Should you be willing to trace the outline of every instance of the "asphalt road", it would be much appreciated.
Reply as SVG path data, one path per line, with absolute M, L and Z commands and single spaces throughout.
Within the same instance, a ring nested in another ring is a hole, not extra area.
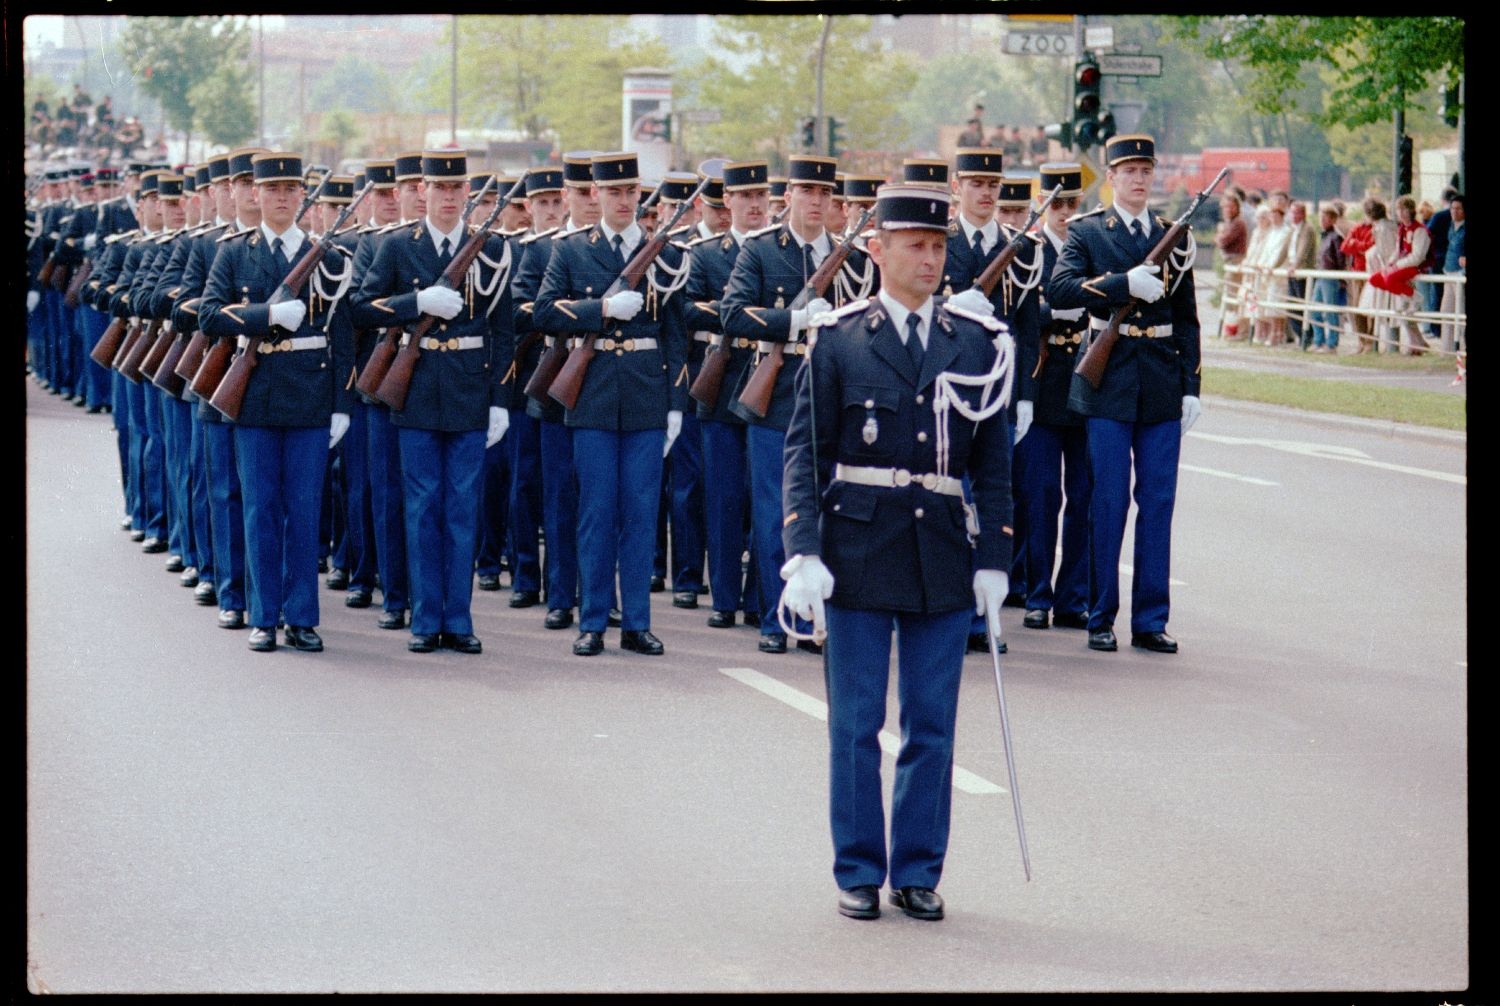
M 27 938 L 29 986 L 50 992 L 976 990 L 997 991 L 1462 990 L 1470 985 L 1465 448 L 1215 406 L 1185 440 L 1175 531 L 1173 631 L 1181 654 L 1090 653 L 1081 631 L 1027 631 L 1007 608 L 1006 688 L 1034 880 L 1022 876 L 988 657 L 969 656 L 960 708 L 952 843 L 942 886 L 948 919 L 925 924 L 890 910 L 872 923 L 837 916 L 828 834 L 821 662 L 808 654 L 760 655 L 752 629 L 714 630 L 657 594 L 654 628 L 669 651 L 657 659 L 619 652 L 613 631 L 602 658 L 571 657 L 572 632 L 545 632 L 539 610 L 509 610 L 507 593 L 474 595 L 482 656 L 408 654 L 404 639 L 322 589 L 324 654 L 255 654 L 119 529 L 118 465 L 108 417 L 85 415 L 27 383 Z

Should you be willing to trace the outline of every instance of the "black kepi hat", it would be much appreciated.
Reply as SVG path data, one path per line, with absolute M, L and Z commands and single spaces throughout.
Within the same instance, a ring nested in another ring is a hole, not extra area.
M 949 193 L 927 184 L 886 184 L 876 195 L 876 212 L 877 226 L 883 230 L 919 229 L 947 231 L 949 224 L 949 209 L 952 197 Z

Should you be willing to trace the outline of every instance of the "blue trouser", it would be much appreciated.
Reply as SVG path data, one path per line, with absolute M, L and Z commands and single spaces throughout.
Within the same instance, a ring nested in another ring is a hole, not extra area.
M 116 433 L 126 514 L 131 517 L 133 529 L 142 529 L 135 521 L 139 483 L 133 459 L 129 399 L 127 390 L 129 383 L 118 372 L 111 369 L 109 373 L 112 423 Z
M 313 627 L 319 623 L 318 580 L 318 532 L 320 491 L 328 453 L 327 427 L 263 427 L 236 425 L 234 429 L 235 450 L 243 496 L 250 626 L 272 629 L 280 616 L 288 626 Z
M 322 486 L 319 522 L 319 539 L 320 557 L 329 558 L 330 567 L 347 571 L 349 564 L 343 469 L 339 455 L 331 450 L 326 456 Z
M 162 411 L 165 449 L 164 462 L 168 500 L 169 551 L 181 558 L 185 566 L 197 567 L 197 552 L 192 533 L 190 502 L 190 485 L 188 465 L 192 438 L 192 407 L 181 400 L 158 389 L 157 394 Z
M 1313 311 L 1310 318 L 1314 336 L 1314 343 L 1318 346 L 1337 347 L 1342 320 L 1341 313 L 1330 311 Z M 1342 307 L 1347 304 L 1347 290 L 1342 280 L 1322 278 L 1315 280 L 1312 302 Z
M 503 440 L 493 446 L 485 449 L 480 493 L 474 501 L 476 505 L 477 548 L 474 566 L 479 575 L 498 575 L 511 555 L 511 549 L 508 537 L 511 468 L 510 461 L 511 446 Z
M 1180 453 L 1181 419 L 1145 424 L 1090 417 L 1087 421 L 1087 446 L 1093 485 L 1090 508 L 1090 632 L 1113 627 L 1119 607 L 1119 564 L 1131 495 L 1132 456 L 1134 460 L 1136 516 L 1134 532 L 1131 632 L 1164 632 L 1168 619 L 1171 528 Z
M 133 455 L 138 451 L 138 470 L 141 481 L 141 526 L 149 538 L 167 539 L 163 429 L 160 406 L 153 396 L 160 392 L 145 381 L 139 384 L 127 382 L 130 400 L 132 434 L 136 439 L 132 446 Z
M 349 590 L 374 591 L 377 577 L 376 549 L 370 491 L 369 462 L 367 445 L 370 407 L 362 402 L 356 402 L 350 413 L 350 426 L 337 447 L 343 479 L 345 514 L 346 568 L 349 574 Z
M 36 308 L 26 314 L 26 334 L 29 350 L 29 361 L 33 372 L 45 382 L 45 340 L 46 312 L 42 300 L 39 298 Z
M 53 386 L 65 395 L 71 394 L 73 388 L 67 355 L 70 341 L 69 324 L 71 313 L 65 307 L 62 295 L 49 286 L 43 292 L 43 306 L 48 316 L 47 332 L 48 338 L 48 368 Z
M 391 423 L 389 408 L 379 405 L 370 405 L 367 412 L 368 466 L 377 560 L 383 597 L 383 610 L 389 612 L 406 611 L 409 599 L 409 572 L 407 567 L 404 493 L 397 430 Z
M 92 360 L 91 355 L 109 324 L 110 318 L 92 307 L 80 307 L 78 314 L 83 332 L 83 389 L 89 409 L 96 409 L 110 402 L 110 371 Z
M 834 848 L 834 878 L 841 889 L 889 882 L 893 889 L 909 886 L 936 888 L 941 874 L 949 837 L 954 734 L 961 674 L 971 611 L 966 608 L 934 615 L 850 609 L 829 604 L 826 608 L 828 635 L 826 643 L 830 750 L 830 817 Z M 880 771 L 882 755 L 878 737 L 886 716 L 892 630 L 897 637 L 899 720 L 902 745 L 896 758 L 888 858 Z
M 578 565 L 577 542 L 578 520 L 578 487 L 573 465 L 573 431 L 564 424 L 540 420 L 540 461 L 543 501 L 542 519 L 546 546 L 546 583 L 547 605 L 550 610 L 567 610 L 573 608 L 578 592 Z
M 226 611 L 242 611 L 246 609 L 245 520 L 239 469 L 236 459 L 234 425 L 225 422 L 205 421 L 201 423 L 205 453 L 211 531 L 213 539 L 215 585 L 220 609 Z
M 681 430 L 670 451 L 670 507 L 673 590 L 677 592 L 696 592 L 702 584 L 705 552 L 705 515 L 704 458 L 700 422 L 694 413 L 688 411 L 683 414 Z
M 509 521 L 513 557 L 512 574 L 512 591 L 535 591 L 541 590 L 541 559 L 539 537 L 542 521 L 541 433 L 540 421 L 528 415 L 524 409 L 510 409 L 508 430 L 501 445 L 510 452 L 510 468 Z
M 194 554 L 200 582 L 214 583 L 214 548 L 207 461 L 207 442 L 203 422 L 199 417 L 196 399 L 188 406 L 190 418 L 188 453 L 189 506 Z
M 1026 609 L 1056 610 L 1069 614 L 1086 614 L 1088 607 L 1088 522 L 1090 487 L 1085 426 L 1056 426 L 1035 422 L 1017 448 L 1018 454 L 1025 454 L 1023 496 L 1026 513 Z M 1053 580 L 1058 534 L 1058 514 L 1063 505 L 1066 490 L 1066 506 L 1062 520 L 1062 562 L 1054 593 Z
M 650 582 L 663 457 L 664 429 L 628 432 L 575 428 L 573 432 L 574 462 L 579 488 L 578 523 L 579 573 L 582 591 L 579 629 L 585 632 L 605 632 L 618 572 L 623 631 L 637 631 L 650 629 Z
M 485 461 L 485 431 L 445 432 L 401 427 L 397 429 L 403 480 L 412 617 L 411 630 L 414 635 L 452 634 L 465 636 L 473 632 L 471 605 L 477 535 L 478 500 Z
M 744 588 L 742 562 L 745 546 L 744 524 L 746 507 L 746 425 L 705 419 L 700 424 L 703 448 L 703 488 L 709 576 L 713 610 L 733 612 L 740 608 Z
M 746 437 L 749 460 L 753 555 L 755 559 L 761 620 L 760 635 L 782 634 L 782 630 L 775 615 L 783 582 L 780 571 L 785 559 L 782 537 L 782 482 L 785 433 L 769 427 L 748 424 Z

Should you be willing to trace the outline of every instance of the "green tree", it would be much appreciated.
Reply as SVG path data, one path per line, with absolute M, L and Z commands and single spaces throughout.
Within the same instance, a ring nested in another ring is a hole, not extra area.
M 193 97 L 196 92 L 200 100 L 213 100 L 223 97 L 223 88 L 198 88 L 199 84 L 220 73 L 241 71 L 249 55 L 248 31 L 243 18 L 234 16 L 194 16 L 186 17 L 129 17 L 120 45 L 143 90 L 160 104 L 169 126 L 183 133 L 189 145 L 199 112 Z
M 395 88 L 389 74 L 380 63 L 349 53 L 341 57 L 326 73 L 321 76 L 311 90 L 311 104 L 318 109 L 346 109 L 353 112 L 374 113 L 393 111 L 397 105 Z
M 354 117 L 346 108 L 334 108 L 323 115 L 319 130 L 318 138 L 327 152 L 328 163 L 335 165 L 343 159 L 349 144 L 360 136 L 360 128 Z
M 257 130 L 255 101 L 256 97 L 249 70 L 244 64 L 225 64 L 212 75 L 195 84 L 189 94 L 189 100 L 195 111 L 194 123 L 208 144 L 229 147 L 244 145 L 254 138 Z

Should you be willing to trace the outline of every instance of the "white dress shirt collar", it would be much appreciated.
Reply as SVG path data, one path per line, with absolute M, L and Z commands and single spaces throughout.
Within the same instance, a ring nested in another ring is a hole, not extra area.
M 1149 209 L 1143 210 L 1141 214 L 1137 216 L 1131 214 L 1116 201 L 1113 205 L 1114 209 L 1128 229 L 1131 221 L 1137 221 L 1145 233 L 1149 235 L 1151 224 Z
M 977 231 L 983 236 L 982 251 L 986 252 L 995 246 L 999 238 L 999 225 L 996 219 L 992 218 L 982 227 L 975 227 L 961 212 L 957 215 L 967 243 L 972 247 L 974 235 Z
M 1061 252 L 1065 242 L 1065 238 L 1057 234 L 1053 231 L 1049 223 L 1043 225 L 1043 232 L 1056 251 Z
M 922 306 L 914 312 L 902 305 L 882 289 L 877 296 L 886 309 L 904 346 L 906 341 L 906 328 L 908 316 L 915 313 L 921 320 L 917 330 L 924 349 L 929 345 L 930 322 L 934 306 L 934 300 L 929 296 Z
M 279 235 L 273 232 L 264 221 L 259 226 L 268 248 L 274 248 L 274 242 L 279 238 L 283 243 L 283 251 L 289 261 L 295 261 L 295 256 L 300 248 L 305 236 L 304 232 L 295 225 L 290 226 L 286 231 Z
M 450 241 L 450 254 L 456 254 L 466 237 L 466 227 L 463 221 L 460 221 L 452 232 L 444 233 L 438 231 L 429 217 L 426 221 L 426 227 L 436 252 L 441 255 L 442 243 L 445 238 Z
M 624 231 L 616 232 L 601 220 L 599 225 L 605 241 L 612 246 L 615 236 L 622 236 L 621 251 L 622 256 L 628 260 L 643 239 L 643 232 L 638 222 L 632 222 Z

